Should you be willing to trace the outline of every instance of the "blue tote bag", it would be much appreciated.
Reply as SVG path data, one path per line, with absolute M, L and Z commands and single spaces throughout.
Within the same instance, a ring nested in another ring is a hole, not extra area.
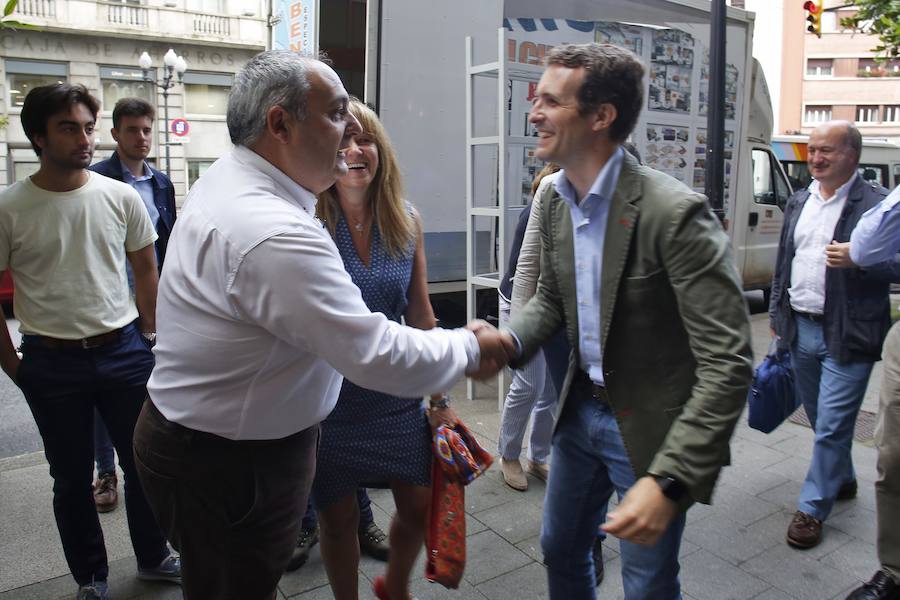
M 748 396 L 748 417 L 749 427 L 768 434 L 776 428 L 796 410 L 800 403 L 799 397 L 795 394 L 789 349 L 770 348 L 770 352 L 756 369 Z

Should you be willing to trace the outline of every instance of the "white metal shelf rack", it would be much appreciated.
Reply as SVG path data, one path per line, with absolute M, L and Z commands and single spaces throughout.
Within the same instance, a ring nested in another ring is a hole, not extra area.
M 509 135 L 507 93 L 507 82 L 511 80 L 537 82 L 544 69 L 538 66 L 511 63 L 506 60 L 506 30 L 499 27 L 497 42 L 497 61 L 474 65 L 473 38 L 466 37 L 466 248 L 466 299 L 468 320 L 475 318 L 477 290 L 481 288 L 498 289 L 505 272 L 507 260 L 507 229 L 506 224 L 507 202 L 510 197 L 508 170 L 508 151 L 511 146 L 533 146 L 536 142 L 535 138 Z M 496 79 L 496 103 L 497 135 L 475 136 L 475 87 L 474 82 L 476 77 L 487 77 Z M 480 146 L 494 146 L 497 150 L 496 170 L 491 180 L 497 187 L 496 206 L 477 206 L 475 184 L 475 149 Z M 477 221 L 479 217 L 492 218 L 489 272 L 478 272 L 476 259 Z M 503 371 L 498 376 L 498 406 L 501 411 L 506 393 Z M 475 396 L 475 382 L 469 378 L 467 385 L 467 399 L 472 400 Z

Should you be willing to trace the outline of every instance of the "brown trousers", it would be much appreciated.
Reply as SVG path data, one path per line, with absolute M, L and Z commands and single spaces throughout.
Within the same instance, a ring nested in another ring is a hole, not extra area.
M 276 596 L 278 582 L 291 557 L 315 472 L 315 456 L 319 434 L 318 425 L 282 439 L 258 441 L 234 441 L 169 422 L 148 399 L 139 417 L 134 436 L 135 463 L 148 500 L 163 531 L 182 557 L 182 586 L 187 600 L 273 600 Z
M 876 491 L 876 501 L 878 530 L 877 549 L 881 565 L 900 585 L 900 321 L 890 329 L 884 344 L 883 355 L 883 379 L 881 391 L 879 415 L 875 435 L 875 444 L 878 451 Z

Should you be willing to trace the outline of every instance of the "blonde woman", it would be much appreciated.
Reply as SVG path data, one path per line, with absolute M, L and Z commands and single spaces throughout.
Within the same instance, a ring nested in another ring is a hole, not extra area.
M 357 600 L 359 563 L 357 487 L 391 487 L 397 508 L 389 532 L 390 552 L 386 575 L 375 580 L 375 593 L 380 599 L 407 600 L 409 574 L 422 547 L 430 500 L 431 430 L 420 398 L 400 399 L 359 387 L 345 379 L 335 411 L 323 423 L 313 495 L 321 521 L 321 549 L 334 596 L 338 600 Z M 422 227 L 417 212 L 405 201 L 398 164 L 387 134 L 374 112 L 354 98 L 349 107 L 363 128 L 345 151 L 349 172 L 320 196 L 316 211 L 332 235 L 347 269 L 368 307 L 398 322 L 403 316 L 407 325 L 424 329 L 434 328 L 436 322 L 428 296 Z M 435 422 L 456 419 L 442 394 L 431 398 L 430 418 Z

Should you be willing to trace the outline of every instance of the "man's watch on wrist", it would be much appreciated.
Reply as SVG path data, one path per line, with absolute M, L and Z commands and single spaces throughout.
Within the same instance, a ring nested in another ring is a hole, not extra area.
M 651 475 L 659 486 L 661 491 L 665 497 L 671 500 L 677 504 L 684 497 L 687 492 L 685 485 L 676 479 L 668 476 Z
M 146 342 L 151 346 L 155 345 L 157 334 L 156 332 L 141 332 L 141 335 Z

